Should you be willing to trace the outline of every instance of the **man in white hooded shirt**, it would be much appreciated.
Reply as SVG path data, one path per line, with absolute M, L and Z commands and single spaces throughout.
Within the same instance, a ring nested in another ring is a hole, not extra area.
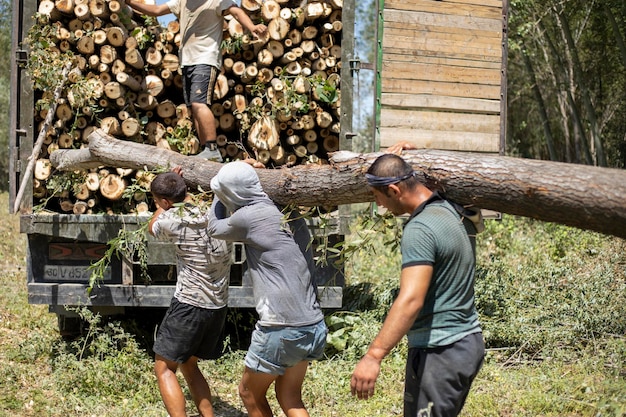
M 306 224 L 301 218 L 287 222 L 284 215 L 263 190 L 254 168 L 244 162 L 232 162 L 223 166 L 210 183 L 215 196 L 209 221 L 208 233 L 215 238 L 244 243 L 248 270 L 252 281 L 254 297 L 259 318 L 252 336 L 251 344 L 245 359 L 245 368 L 239 388 L 239 392 L 250 417 L 269 417 L 273 415 L 266 396 L 269 387 L 274 381 L 277 399 L 285 415 L 292 417 L 309 417 L 302 400 L 301 391 L 309 361 L 321 358 L 324 350 L 327 330 L 318 300 L 311 272 L 313 264 L 309 243 L 309 234 Z

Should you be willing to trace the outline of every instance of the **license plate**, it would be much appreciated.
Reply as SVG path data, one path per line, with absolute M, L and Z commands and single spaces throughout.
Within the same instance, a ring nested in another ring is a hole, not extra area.
M 88 269 L 88 266 L 79 266 L 57 265 L 46 265 L 44 269 L 44 275 L 42 279 L 52 281 L 65 281 L 88 282 L 91 275 L 91 270 Z M 109 266 L 105 271 L 103 277 L 104 281 L 111 280 L 111 269 Z

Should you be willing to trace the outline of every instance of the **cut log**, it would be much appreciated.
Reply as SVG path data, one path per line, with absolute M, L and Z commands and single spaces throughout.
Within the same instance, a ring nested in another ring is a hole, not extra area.
M 138 107 L 142 110 L 146 111 L 154 109 L 158 104 L 157 100 L 151 93 L 143 92 L 138 94 L 136 102 L 137 107 Z
M 219 126 L 222 130 L 226 132 L 230 132 L 234 130 L 236 127 L 235 118 L 233 114 L 231 113 L 223 113 L 219 118 Z
M 241 7 L 248 12 L 255 12 L 259 10 L 261 6 L 262 2 L 261 0 L 242 0 L 241 3 Z
M 97 172 L 89 172 L 86 177 L 85 181 L 85 185 L 89 191 L 90 191 L 94 192 L 98 190 L 100 186 L 100 181 L 99 176 Z
M 125 44 L 125 42 L 128 36 L 128 33 L 123 27 L 117 26 L 106 29 L 107 40 L 109 44 L 115 47 L 119 47 Z
M 157 97 L 163 92 L 164 88 L 163 82 L 161 78 L 155 75 L 148 75 L 145 77 L 146 91 L 154 97 Z
M 119 72 L 118 74 L 117 72 L 116 78 L 117 82 L 121 84 L 130 88 L 131 90 L 135 91 L 139 91 L 143 88 L 141 88 L 141 84 L 134 78 L 127 73 L 123 72 Z
M 86 213 L 88 209 L 88 205 L 86 201 L 76 201 L 73 205 L 72 210 L 73 214 L 81 215 Z
M 109 174 L 100 181 L 100 187 L 99 189 L 102 196 L 110 200 L 115 201 L 119 200 L 122 196 L 127 185 L 123 178 L 116 174 Z
M 269 35 L 271 39 L 279 41 L 284 39 L 287 35 L 290 29 L 289 23 L 285 19 L 278 17 L 269 22 L 268 27 L 267 25 Z
M 68 15 L 73 15 L 73 11 L 75 6 L 75 4 L 73 0 L 56 0 L 55 2 L 55 6 L 57 10 L 63 14 Z
M 262 3 L 261 10 L 261 14 L 264 20 L 268 22 L 280 16 L 281 7 L 276 1 L 272 0 L 268 0 Z
M 143 57 L 140 51 L 136 49 L 126 49 L 124 56 L 125 62 L 131 66 L 136 69 L 142 69 L 145 65 Z
M 69 149 L 72 148 L 74 142 L 73 138 L 70 134 L 66 133 L 61 133 L 63 134 L 59 135 L 58 142 L 59 148 L 65 149 Z
M 101 29 L 93 31 L 93 35 L 94 43 L 100 46 L 105 44 L 107 40 L 106 31 Z
M 89 3 L 90 12 L 93 16 L 101 18 L 105 18 L 109 16 L 109 9 L 106 0 L 90 0 Z
M 141 133 L 141 123 L 135 118 L 128 118 L 121 123 L 121 130 L 125 137 L 133 137 Z
M 162 119 L 170 118 L 176 115 L 176 105 L 170 100 L 164 100 L 157 105 L 157 113 Z
M 217 78 L 214 90 L 214 95 L 217 100 L 221 99 L 227 96 L 229 91 L 229 83 L 227 78 L 222 74 L 220 74 Z
M 38 180 L 43 181 L 49 178 L 51 174 L 52 170 L 52 165 L 49 159 L 37 159 L 34 169 L 34 177 Z
M 59 206 L 62 212 L 73 212 L 74 204 L 70 199 L 66 198 L 61 198 L 59 201 Z
M 166 53 L 163 57 L 162 63 L 162 67 L 169 70 L 173 72 L 177 72 L 179 68 L 179 59 L 177 55 L 170 53 Z
M 167 36 L 173 35 L 179 32 L 180 28 L 180 24 L 179 24 L 178 20 L 173 20 L 167 23 Z M 169 39 L 169 40 L 173 39 L 173 36 Z
M 449 198 L 464 204 L 571 226 L 626 238 L 626 171 L 617 169 L 460 152 L 429 150 L 404 151 L 403 156 L 415 169 L 419 180 L 432 189 L 444 191 Z M 264 189 L 273 200 L 282 205 L 327 206 L 373 201 L 373 196 L 367 185 L 363 174 L 380 153 L 362 154 L 339 152 L 332 155 L 329 165 L 297 165 L 288 169 L 274 170 L 257 170 Z M 188 184 L 210 189 L 210 181 L 222 165 L 133 142 L 117 140 L 97 129 L 89 137 L 90 154 L 104 165 L 132 167 L 136 169 L 181 166 Z M 74 150 L 59 150 L 51 155 L 51 161 L 58 169 L 73 170 L 81 164 L 61 167 L 55 163 L 66 152 L 77 152 Z M 94 163 L 85 158 L 84 163 Z
M 100 51 L 100 62 L 106 64 L 110 64 L 117 59 L 117 52 L 115 48 L 111 45 L 105 44 L 101 46 Z
M 117 75 L 126 71 L 126 65 L 122 60 L 118 59 L 116 59 L 110 66 L 110 72 L 114 75 L 118 76 Z
M 79 52 L 84 55 L 90 55 L 94 53 L 95 49 L 95 45 L 94 38 L 91 36 L 85 35 L 80 38 L 77 43 L 76 47 L 78 51 Z
M 161 65 L 163 58 L 162 52 L 158 50 L 154 47 L 149 47 L 146 51 L 145 56 L 145 60 L 149 65 L 154 66 L 156 67 Z
M 121 133 L 121 128 L 119 119 L 115 117 L 109 116 L 111 117 L 106 117 L 101 120 L 100 127 L 102 130 L 110 135 L 117 135 Z
M 46 16 L 52 21 L 56 21 L 61 19 L 61 13 L 56 7 L 54 2 L 50 0 L 42 0 L 39 4 L 38 9 L 38 13 L 42 15 Z
M 279 144 L 279 134 L 278 129 L 274 120 L 267 116 L 263 116 L 253 124 L 249 131 L 248 142 L 253 149 L 262 150 L 270 150 Z

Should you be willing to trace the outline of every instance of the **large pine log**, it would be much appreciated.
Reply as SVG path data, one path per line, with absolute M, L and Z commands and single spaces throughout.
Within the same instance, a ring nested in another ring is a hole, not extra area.
M 626 238 L 626 171 L 622 170 L 508 157 L 435 150 L 404 151 L 403 156 L 417 171 L 419 179 L 431 188 L 441 190 L 450 198 L 464 204 L 571 226 Z M 358 154 L 337 151 L 332 157 L 329 165 L 299 165 L 286 169 L 259 169 L 258 173 L 264 189 L 273 200 L 282 204 L 296 204 L 304 206 L 327 206 L 372 201 L 373 197 L 366 184 L 363 173 L 380 153 Z M 51 162 L 57 169 L 72 170 L 92 166 L 96 160 L 107 166 L 126 167 L 136 169 L 181 166 L 188 184 L 209 190 L 211 179 L 220 168 L 220 164 L 139 143 L 118 140 L 97 129 L 89 137 L 89 148 L 78 150 L 59 150 L 52 153 Z

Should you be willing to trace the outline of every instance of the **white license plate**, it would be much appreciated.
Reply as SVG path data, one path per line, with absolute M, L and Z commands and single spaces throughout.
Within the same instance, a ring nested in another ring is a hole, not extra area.
M 44 269 L 44 274 L 43 279 L 53 281 L 67 281 L 88 282 L 91 275 L 91 270 L 88 269 L 88 266 L 79 266 L 57 265 L 46 265 Z M 104 281 L 111 280 L 111 268 L 107 267 L 104 273 Z

